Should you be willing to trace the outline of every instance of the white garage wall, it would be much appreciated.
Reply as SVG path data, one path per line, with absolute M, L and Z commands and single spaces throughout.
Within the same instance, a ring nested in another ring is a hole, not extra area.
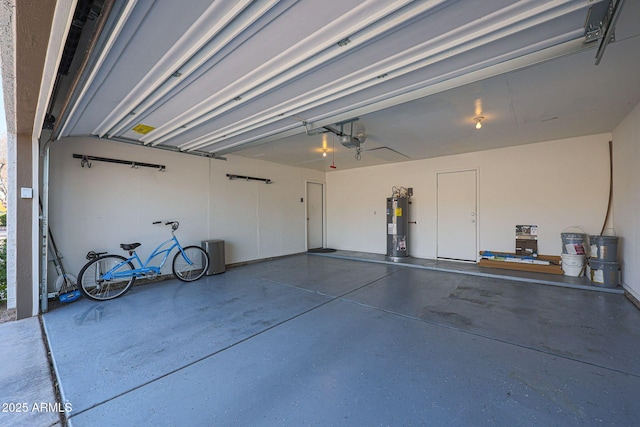
M 409 219 L 418 223 L 410 226 L 409 255 L 424 258 L 436 258 L 436 173 L 477 168 L 479 179 L 479 250 L 506 251 L 513 252 L 515 248 L 515 224 L 533 224 L 539 227 L 539 250 L 541 254 L 559 255 L 562 250 L 560 232 L 571 226 L 580 226 L 587 234 L 600 234 L 608 202 L 609 176 L 608 142 L 611 138 L 610 134 L 595 135 L 438 158 L 332 172 L 327 174 L 327 194 L 328 246 L 339 249 L 386 254 L 386 198 L 391 196 L 392 186 L 414 187 Z
M 145 256 L 168 235 L 167 230 L 150 224 L 155 219 L 178 219 L 182 223 L 178 235 L 183 244 L 197 244 L 204 239 L 224 239 L 226 243 L 226 263 L 234 263 L 305 251 L 305 205 L 299 201 L 305 194 L 306 180 L 325 182 L 325 173 L 229 155 L 227 162 L 87 138 L 74 138 L 55 142 L 51 152 L 50 224 L 70 273 L 77 274 L 85 261 L 85 253 L 90 250 L 105 250 L 118 253 L 118 243 L 138 241 L 144 243 L 138 252 Z M 608 144 L 610 133 L 475 153 L 327 173 L 327 238 L 329 247 L 385 254 L 386 250 L 385 200 L 394 185 L 414 188 L 410 217 L 417 225 L 411 225 L 410 254 L 417 257 L 432 258 L 436 257 L 436 173 L 474 168 L 479 171 L 479 250 L 513 251 L 515 224 L 535 224 L 539 226 L 539 250 L 545 254 L 560 254 L 560 232 L 572 225 L 578 225 L 591 235 L 599 233 L 605 215 L 608 192 Z M 91 169 L 81 168 L 79 160 L 71 158 L 73 153 L 165 164 L 167 172 L 145 168 L 133 169 L 123 165 L 95 162 Z M 271 178 L 274 184 L 226 179 L 226 173 Z M 636 140 L 628 143 L 630 148 L 638 144 Z
M 138 254 L 145 260 L 157 244 L 170 237 L 168 228 L 150 224 L 157 219 L 176 219 L 181 222 L 177 235 L 183 245 L 196 244 L 208 239 L 225 239 L 226 264 L 301 252 L 305 251 L 306 213 L 301 198 L 305 196 L 305 180 L 324 182 L 325 173 L 229 155 L 227 161 L 211 159 L 89 138 L 70 138 L 53 143 L 51 151 L 50 195 L 50 225 L 69 273 L 76 275 L 86 261 L 85 255 L 90 250 L 125 254 L 119 247 L 120 243 L 142 242 Z M 79 159 L 72 159 L 73 153 L 166 165 L 166 172 L 142 167 L 136 169 L 123 165 L 92 161 L 92 168 L 82 168 Z M 275 183 L 268 185 L 256 181 L 228 180 L 227 173 L 272 179 Z
M 622 266 L 622 281 L 624 286 L 636 299 L 640 300 L 640 238 L 640 222 L 638 212 L 640 212 L 640 173 L 638 169 L 640 162 L 640 104 L 638 104 L 613 132 L 614 142 L 614 219 L 616 230 L 619 236 L 619 260 Z

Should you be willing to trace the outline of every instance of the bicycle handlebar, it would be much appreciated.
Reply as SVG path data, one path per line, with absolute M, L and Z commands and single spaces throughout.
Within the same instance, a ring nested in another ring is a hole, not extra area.
M 179 222 L 177 221 L 167 221 L 165 222 L 164 223 L 164 225 L 171 226 L 173 231 L 177 230 L 179 226 Z M 163 223 L 163 222 L 164 221 L 155 221 L 151 223 L 154 225 L 155 225 Z

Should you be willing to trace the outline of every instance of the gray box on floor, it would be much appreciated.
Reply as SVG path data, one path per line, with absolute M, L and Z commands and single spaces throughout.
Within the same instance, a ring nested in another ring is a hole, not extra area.
M 210 262 L 209 267 L 206 274 L 209 275 L 217 274 L 225 272 L 225 244 L 224 240 L 209 240 L 201 242 L 201 246 L 207 253 L 209 257 Z

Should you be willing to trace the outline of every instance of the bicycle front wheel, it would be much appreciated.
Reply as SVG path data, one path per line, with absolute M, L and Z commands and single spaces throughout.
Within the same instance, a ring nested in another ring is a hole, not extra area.
M 135 277 L 116 278 L 111 280 L 104 280 L 103 275 L 121 263 L 124 263 L 115 271 L 121 273 L 128 272 L 134 269 L 133 264 L 124 257 L 119 255 L 106 255 L 95 259 L 86 264 L 82 269 L 79 274 L 78 284 L 82 293 L 88 298 L 99 301 L 114 299 L 123 295 L 131 288 L 135 280 Z
M 197 246 L 188 246 L 177 252 L 173 260 L 172 270 L 174 275 L 180 280 L 186 282 L 191 282 L 199 279 L 205 275 L 209 265 L 209 258 L 206 252 L 201 248 Z

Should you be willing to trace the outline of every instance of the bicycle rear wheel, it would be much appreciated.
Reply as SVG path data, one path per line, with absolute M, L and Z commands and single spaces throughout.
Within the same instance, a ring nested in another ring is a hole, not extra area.
M 103 275 L 122 262 L 124 264 L 115 271 L 120 273 L 130 271 L 134 269 L 132 262 L 127 262 L 125 257 L 118 255 L 106 255 L 95 259 L 86 264 L 82 269 L 79 274 L 78 284 L 82 293 L 88 298 L 99 301 L 114 299 L 123 295 L 131 288 L 135 280 L 134 276 L 107 280 L 102 279 Z
M 182 251 L 178 251 L 174 257 L 172 266 L 173 274 L 180 280 L 186 282 L 191 282 L 199 279 L 205 275 L 209 265 L 209 259 L 207 253 L 201 248 L 197 246 L 187 246 Z

